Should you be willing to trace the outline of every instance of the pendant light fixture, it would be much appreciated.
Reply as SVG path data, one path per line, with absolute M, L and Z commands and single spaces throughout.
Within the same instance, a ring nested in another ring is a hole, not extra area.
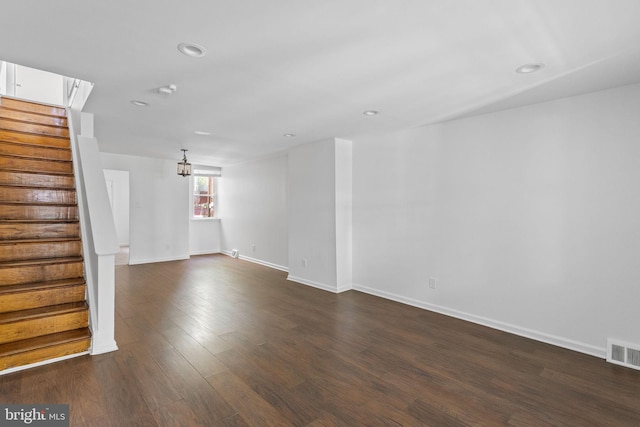
M 190 176 L 192 173 L 192 168 L 191 164 L 187 162 L 186 153 L 187 149 L 181 149 L 182 152 L 183 150 L 183 158 L 181 162 L 178 162 L 177 167 L 177 174 L 183 176 L 183 177 Z

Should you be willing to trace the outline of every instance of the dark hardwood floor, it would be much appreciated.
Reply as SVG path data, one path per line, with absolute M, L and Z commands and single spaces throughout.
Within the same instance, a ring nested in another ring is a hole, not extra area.
M 70 403 L 71 426 L 264 426 L 464 426 L 469 425 L 492 426 L 640 426 L 640 372 L 616 366 L 595 358 L 353 291 L 337 295 L 286 281 L 286 273 L 221 255 L 195 257 L 187 261 L 116 267 L 116 337 L 120 350 L 106 355 L 81 357 L 0 377 L 0 402 L 5 403 Z

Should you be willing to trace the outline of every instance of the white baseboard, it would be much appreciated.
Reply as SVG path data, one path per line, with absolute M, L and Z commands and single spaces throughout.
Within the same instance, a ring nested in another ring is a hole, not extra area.
M 266 261 L 241 255 L 237 258 L 239 259 L 247 261 L 258 264 L 275 269 L 286 272 L 288 272 L 288 267 L 283 266 Z M 220 252 L 228 256 L 233 257 L 231 251 L 222 251 Z
M 606 348 L 602 348 L 541 332 L 529 329 L 487 318 L 467 313 L 399 295 L 357 284 L 353 284 L 353 289 L 362 292 L 434 312 L 474 323 L 520 336 L 564 348 L 586 354 L 601 358 L 606 358 Z
M 186 256 L 172 257 L 160 258 L 138 259 L 129 259 L 129 265 L 145 264 L 150 263 L 166 262 L 173 261 L 186 260 L 190 258 L 187 254 Z
M 204 250 L 202 251 L 190 252 L 190 256 L 209 255 L 213 254 L 217 254 L 222 253 L 218 250 Z
M 353 290 L 353 284 L 351 283 L 344 285 L 338 287 L 337 292 L 338 293 L 342 293 L 351 290 Z
M 294 276 L 288 275 L 287 280 L 291 281 L 316 288 L 333 293 L 339 293 L 350 289 L 338 290 L 336 287 L 302 278 Z
M 119 349 L 117 345 L 115 340 L 110 340 L 106 342 L 102 342 L 98 343 L 94 338 L 91 348 L 89 350 L 90 354 L 93 356 L 110 352 L 116 351 Z

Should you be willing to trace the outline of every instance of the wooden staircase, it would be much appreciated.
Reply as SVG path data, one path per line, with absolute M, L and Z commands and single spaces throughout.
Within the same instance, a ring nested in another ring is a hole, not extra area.
M 11 368 L 87 351 L 91 344 L 91 336 L 88 326 L 88 307 L 85 299 L 86 285 L 84 279 L 82 251 L 69 134 L 65 109 L 2 97 L 0 101 L 0 371 Z

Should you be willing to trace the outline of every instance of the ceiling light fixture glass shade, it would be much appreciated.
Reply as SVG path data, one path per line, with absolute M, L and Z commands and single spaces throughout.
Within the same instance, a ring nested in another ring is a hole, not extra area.
M 191 43 L 180 43 L 178 46 L 178 50 L 182 53 L 188 56 L 193 57 L 200 57 L 205 56 L 206 52 L 205 48 L 199 45 Z
M 374 110 L 368 110 L 363 112 L 363 114 L 367 116 L 374 116 L 379 114 L 379 112 Z
M 134 105 L 140 107 L 145 107 L 149 106 L 149 104 L 143 101 L 137 100 L 131 100 L 130 102 Z
M 545 64 L 539 63 L 533 63 L 529 64 L 525 64 L 521 66 L 516 69 L 516 72 L 522 74 L 527 74 L 535 72 L 540 70 L 545 67 Z
M 190 176 L 192 173 L 192 165 L 187 161 L 186 154 L 187 149 L 181 149 L 182 152 L 183 150 L 183 158 L 181 162 L 178 162 L 177 167 L 177 174 L 183 176 L 183 177 Z
M 296 135 L 291 133 L 287 133 L 282 136 L 290 138 L 297 136 Z

